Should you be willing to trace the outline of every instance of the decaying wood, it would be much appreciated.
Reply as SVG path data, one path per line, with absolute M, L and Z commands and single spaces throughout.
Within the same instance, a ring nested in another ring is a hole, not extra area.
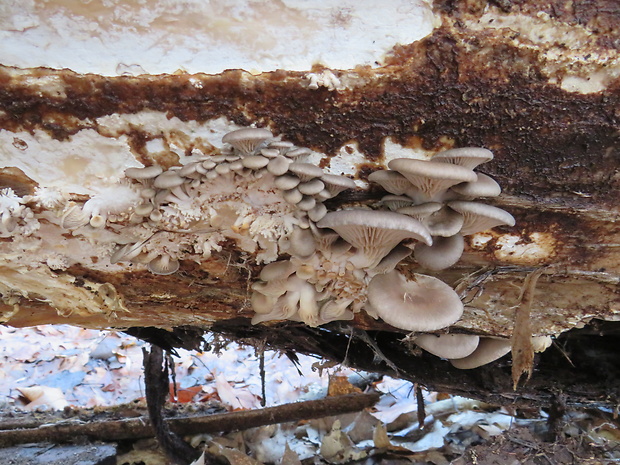
M 356 84 L 341 92 L 307 88 L 305 73 L 280 71 L 256 76 L 233 70 L 216 76 L 198 75 L 111 77 L 77 74 L 70 71 L 0 69 L 0 130 L 18 134 L 40 131 L 56 142 L 70 139 L 81 131 L 101 131 L 96 119 L 157 111 L 179 121 L 200 123 L 222 117 L 239 125 L 268 126 L 287 140 L 325 154 L 322 165 L 328 166 L 343 146 L 354 140 L 365 159 L 354 161 L 357 180 L 366 180 L 370 172 L 385 163 L 385 140 L 430 153 L 449 147 L 479 146 L 492 148 L 496 158 L 483 169 L 503 186 L 503 194 L 492 203 L 514 214 L 517 226 L 496 228 L 480 244 L 469 240 L 460 263 L 435 275 L 461 291 L 466 308 L 462 319 L 449 331 L 506 338 L 511 336 L 520 289 L 515 285 L 541 266 L 553 265 L 554 274 L 543 274 L 536 284 L 536 298 L 528 304 L 530 330 L 533 335 L 559 335 L 554 347 L 534 359 L 532 379 L 515 393 L 506 360 L 472 371 L 459 371 L 429 354 L 413 356 L 401 342 L 404 334 L 361 313 L 345 328 L 340 324 L 314 329 L 292 323 L 250 326 L 249 286 L 260 271 L 260 265 L 231 245 L 201 264 L 185 260 L 176 274 L 157 277 L 144 270 L 111 273 L 79 264 L 49 272 L 51 283 L 69 283 L 75 291 L 93 297 L 86 283 L 110 285 L 128 311 L 102 312 L 59 311 L 44 296 L 32 291 L 39 283 L 31 275 L 0 264 L 0 283 L 11 289 L 0 303 L 0 312 L 10 326 L 66 323 L 91 328 L 155 327 L 165 332 L 182 326 L 210 330 L 236 340 L 266 341 L 270 347 L 319 355 L 362 368 L 392 373 L 436 389 L 483 398 L 492 402 L 552 404 L 551 387 L 565 393 L 569 405 L 593 404 L 611 406 L 620 402 L 617 336 L 612 328 L 620 315 L 619 149 L 620 145 L 620 80 L 611 73 L 600 90 L 589 92 L 570 91 L 560 85 L 570 69 L 552 46 L 478 24 L 488 10 L 515 14 L 515 21 L 547 15 L 561 27 L 578 30 L 587 26 L 593 54 L 578 64 L 576 77 L 586 81 L 608 67 L 596 57 L 618 56 L 620 6 L 613 2 L 598 0 L 573 8 L 566 2 L 463 2 L 435 1 L 435 10 L 442 13 L 442 26 L 418 43 L 397 47 L 384 67 L 339 72 Z M 170 153 L 157 157 L 146 150 L 146 142 L 162 137 L 158 128 L 137 127 L 104 137 L 127 138 L 133 156 L 145 164 L 175 164 Z M 386 192 L 374 188 L 345 193 L 328 203 L 330 209 L 375 204 Z M 13 188 L 20 196 L 32 193 L 37 186 L 23 172 L 9 165 L 0 171 L 0 186 Z M 64 91 L 50 95 L 40 90 L 49 80 Z M 425 272 L 410 259 L 399 266 L 408 272 Z M 351 326 L 369 336 L 366 341 L 351 335 Z M 604 326 L 605 336 L 585 333 Z M 515 371 L 531 366 L 517 359 Z
M 372 406 L 379 400 L 379 393 L 366 393 L 337 396 L 316 400 L 293 403 L 268 408 L 209 415 L 166 418 L 171 431 L 182 436 L 244 430 L 267 425 L 312 419 L 359 411 Z M 119 420 L 96 420 L 64 421 L 44 424 L 34 421 L 27 424 L 27 428 L 15 428 L 12 422 L 7 428 L 0 422 L 0 447 L 33 442 L 52 442 L 56 443 L 69 442 L 81 437 L 87 437 L 92 440 L 116 441 L 126 439 L 137 439 L 154 437 L 155 432 L 149 419 L 144 417 Z

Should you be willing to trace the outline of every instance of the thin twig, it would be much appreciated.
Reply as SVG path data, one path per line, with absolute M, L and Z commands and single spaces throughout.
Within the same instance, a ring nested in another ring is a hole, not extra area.
M 328 397 L 323 399 L 285 404 L 280 406 L 221 414 L 186 417 L 178 417 L 166 419 L 171 431 L 181 435 L 207 434 L 228 431 L 237 431 L 274 424 L 319 418 L 359 411 L 374 405 L 381 396 L 377 393 L 369 393 Z M 62 421 L 50 424 L 40 424 L 24 429 L 0 430 L 0 447 L 6 447 L 17 444 L 42 442 L 47 441 L 57 443 L 70 442 L 82 437 L 99 440 L 112 441 L 154 437 L 154 430 L 150 420 L 144 417 L 121 420 L 80 421 Z

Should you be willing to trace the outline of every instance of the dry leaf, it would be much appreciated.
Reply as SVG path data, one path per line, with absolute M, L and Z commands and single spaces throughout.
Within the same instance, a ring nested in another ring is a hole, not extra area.
M 328 396 L 334 396 L 351 394 L 356 393 L 360 393 L 363 391 L 350 383 L 347 377 L 338 374 L 334 374 L 329 376 L 328 391 Z
M 63 393 L 60 389 L 46 386 L 32 386 L 34 387 L 16 388 L 28 402 L 23 408 L 27 410 L 33 410 L 41 408 L 46 408 L 60 410 L 69 405 Z
M 533 367 L 534 353 L 534 349 L 532 343 L 532 332 L 530 319 L 532 302 L 537 281 L 540 276 L 544 271 L 544 267 L 529 274 L 525 279 L 518 304 L 515 311 L 515 321 L 514 328 L 511 340 L 512 346 L 512 371 L 513 389 L 516 389 L 519 381 L 523 374 L 527 374 L 527 381 L 531 376 Z

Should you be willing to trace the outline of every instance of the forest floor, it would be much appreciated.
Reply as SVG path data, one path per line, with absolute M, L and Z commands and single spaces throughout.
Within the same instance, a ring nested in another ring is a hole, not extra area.
M 255 349 L 217 340 L 210 340 L 211 351 L 199 353 L 180 350 L 174 358 L 176 387 L 172 385 L 168 410 L 171 416 L 237 411 L 242 412 L 290 403 L 364 391 L 377 391 L 382 395 L 374 406 L 361 411 L 316 419 L 300 418 L 292 422 L 256 427 L 235 432 L 194 435 L 188 439 L 193 445 L 227 457 L 232 465 L 272 463 L 284 465 L 337 463 L 376 464 L 492 465 L 545 464 L 620 464 L 620 424 L 612 412 L 596 411 L 568 412 L 553 425 L 556 435 L 549 432 L 548 412 L 489 405 L 474 400 L 424 390 L 408 382 L 353 370 L 302 355 L 295 364 L 286 355 L 271 351 L 264 351 L 264 389 L 261 380 L 260 355 Z M 46 326 L 18 329 L 0 326 L 0 391 L 3 401 L 0 407 L 0 435 L 20 425 L 38 425 L 73 420 L 87 421 L 139 417 L 146 414 L 142 351 L 148 344 L 122 333 L 88 330 L 67 326 Z M 0 452 L 0 464 L 21 464 L 163 465 L 169 463 L 153 439 L 113 440 L 98 446 L 95 458 L 84 458 L 72 449 L 73 459 L 59 458 L 66 448 L 84 447 L 84 440 L 69 445 L 6 445 Z M 55 460 L 43 458 L 51 451 L 57 454 Z

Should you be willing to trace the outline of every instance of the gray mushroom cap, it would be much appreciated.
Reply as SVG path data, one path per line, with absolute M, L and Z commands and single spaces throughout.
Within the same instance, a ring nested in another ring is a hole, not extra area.
M 479 337 L 474 335 L 458 334 L 443 334 L 439 335 L 431 334 L 425 334 L 414 337 L 414 343 L 426 351 L 434 355 L 442 358 L 451 359 L 462 358 L 466 357 L 475 351 L 479 344 Z
M 395 171 L 383 170 L 379 170 L 372 173 L 367 177 L 369 181 L 379 184 L 387 191 L 396 195 L 403 195 L 413 188 L 412 184 L 402 175 Z
M 323 170 L 319 167 L 315 165 L 308 163 L 294 162 L 289 165 L 288 170 L 293 174 L 297 176 L 302 182 L 306 182 L 312 179 L 320 177 L 323 175 Z
M 368 286 L 368 301 L 377 315 L 387 323 L 395 327 L 410 331 L 434 331 L 450 326 L 460 318 L 463 312 L 463 305 L 458 295 L 452 288 L 442 281 L 430 276 L 415 273 L 410 281 L 397 271 L 393 271 L 372 278 Z
M 149 271 L 155 274 L 160 275 L 169 275 L 175 273 L 179 268 L 180 264 L 178 260 L 174 259 L 167 254 L 163 254 L 155 258 L 148 263 L 147 267 Z
M 495 180 L 489 176 L 482 173 L 477 173 L 477 180 L 474 182 L 468 182 L 452 186 L 451 190 L 465 197 L 471 198 L 484 197 L 498 197 L 501 193 L 501 188 Z
M 272 133 L 268 130 L 263 128 L 245 128 L 237 130 L 228 133 L 222 138 L 222 142 L 230 144 L 237 150 L 243 154 L 252 154 L 256 149 L 260 145 L 266 140 L 273 137 Z
M 496 226 L 502 225 L 515 226 L 515 219 L 511 214 L 499 208 L 482 203 L 469 201 L 453 201 L 448 203 L 449 207 L 463 215 L 464 221 L 463 226 L 461 230 L 461 234 L 468 235 L 487 230 Z
M 419 221 L 401 214 L 394 212 L 357 209 L 350 209 L 331 212 L 327 213 L 324 218 L 316 224 L 321 228 L 329 228 L 334 230 L 346 241 L 358 249 L 364 257 L 357 266 L 361 267 L 373 267 L 398 244 L 405 239 L 414 239 L 432 245 L 432 238 L 426 227 Z
M 443 192 L 452 186 L 464 182 L 471 182 L 476 181 L 477 177 L 475 173 L 470 169 L 461 166 L 438 162 L 404 158 L 391 160 L 388 164 L 389 168 L 398 172 L 407 178 L 412 185 L 416 187 L 421 191 L 430 199 Z
M 475 351 L 469 355 L 463 358 L 454 359 L 450 360 L 451 364 L 458 369 L 473 369 L 492 362 L 502 357 L 511 351 L 511 341 L 507 339 L 499 339 L 486 337 L 482 337 Z
M 153 178 L 159 175 L 163 172 L 163 168 L 158 165 L 154 165 L 146 167 L 140 168 L 134 167 L 125 169 L 125 176 L 136 180 L 149 179 Z
M 444 163 L 452 163 L 472 170 L 479 165 L 487 162 L 493 159 L 493 154 L 489 149 L 474 147 L 467 147 L 463 148 L 450 149 L 436 154 L 431 160 Z
M 431 246 L 421 243 L 416 244 L 414 251 L 414 256 L 417 262 L 422 266 L 433 271 L 438 271 L 448 268 L 458 262 L 464 249 L 464 238 L 459 234 L 449 237 L 434 237 L 434 241 Z
M 341 192 L 347 189 L 355 189 L 356 185 L 353 180 L 344 176 L 328 174 L 323 174 L 320 179 L 321 179 L 325 185 L 325 187 L 333 197 L 337 196 Z

